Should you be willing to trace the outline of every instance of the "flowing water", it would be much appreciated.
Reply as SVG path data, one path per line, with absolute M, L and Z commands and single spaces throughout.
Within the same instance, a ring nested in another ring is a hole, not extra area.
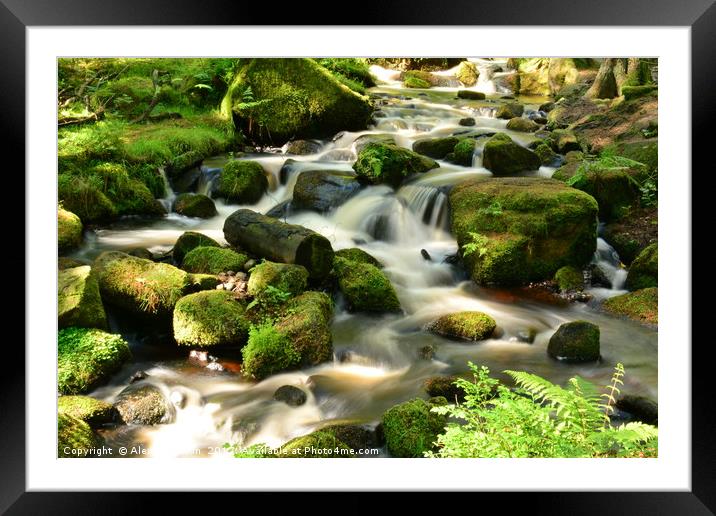
M 381 261 L 396 290 L 405 314 L 377 316 L 347 313 L 338 298 L 333 326 L 334 361 L 308 369 L 276 375 L 256 384 L 242 379 L 225 360 L 208 364 L 190 359 L 164 335 L 150 335 L 134 330 L 131 323 L 112 316 L 112 330 L 122 332 L 131 345 L 135 359 L 92 395 L 110 401 L 126 386 L 132 373 L 141 370 L 173 400 L 179 400 L 174 423 L 151 427 L 129 426 L 107 433 L 108 440 L 117 444 L 143 443 L 152 457 L 228 456 L 217 451 L 224 442 L 261 443 L 276 446 L 332 420 L 377 424 L 383 412 L 395 404 L 424 394 L 422 384 L 429 376 L 467 372 L 467 361 L 488 366 L 496 375 L 507 369 L 526 370 L 560 383 L 577 374 L 598 384 L 607 383 L 616 362 L 622 362 L 627 370 L 625 391 L 657 398 L 657 335 L 654 329 L 601 313 L 595 303 L 560 306 L 538 302 L 513 291 L 478 287 L 446 259 L 457 251 L 457 244 L 449 232 L 446 187 L 472 177 L 490 177 L 490 172 L 481 167 L 482 138 L 478 140 L 472 168 L 441 162 L 439 168 L 422 175 L 395 191 L 387 186 L 370 186 L 327 215 L 310 212 L 290 213 L 285 220 L 311 228 L 327 237 L 335 248 L 360 247 Z M 371 90 L 380 99 L 383 115 L 369 131 L 341 133 L 311 156 L 286 156 L 280 148 L 242 158 L 259 161 L 270 175 L 270 190 L 252 209 L 265 213 L 290 197 L 297 177 L 303 169 L 319 167 L 349 171 L 356 155 L 355 140 L 367 134 L 391 134 L 398 144 L 409 148 L 416 139 L 457 133 L 486 134 L 501 130 L 526 145 L 534 136 L 505 130 L 506 121 L 494 118 L 496 100 L 476 101 L 456 99 L 454 87 L 404 91 L 385 71 L 380 73 L 386 83 Z M 158 221 L 130 219 L 93 233 L 76 257 L 90 259 L 104 250 L 143 247 L 155 252 L 168 251 L 184 230 L 200 231 L 222 242 L 224 219 L 240 206 L 217 202 L 218 216 L 208 220 L 191 219 L 173 213 Z M 576 319 L 586 319 L 600 325 L 602 361 L 591 364 L 565 364 L 547 357 L 546 346 L 559 324 Z M 453 342 L 424 331 L 425 325 L 441 315 L 462 310 L 481 310 L 496 318 L 499 337 L 476 343 Z M 625 274 L 613 249 L 600 238 L 593 262 L 611 282 L 613 289 L 589 288 L 596 300 L 622 293 Z M 499 80 L 498 62 L 477 60 L 482 72 L 476 89 L 492 94 L 493 100 L 505 91 Z M 284 384 L 302 386 L 309 396 L 305 404 L 296 408 L 272 400 L 273 391 Z M 204 161 L 198 191 L 208 192 L 212 180 L 229 157 L 219 156 Z M 545 99 L 520 98 L 528 112 Z M 457 122 L 463 117 L 475 117 L 475 127 L 461 127 Z M 296 160 L 282 179 L 281 169 L 288 157 Z M 532 174 L 549 177 L 555 169 L 544 167 Z M 523 342 L 528 333 L 535 335 L 533 343 Z M 170 188 L 165 204 L 170 204 L 173 194 Z

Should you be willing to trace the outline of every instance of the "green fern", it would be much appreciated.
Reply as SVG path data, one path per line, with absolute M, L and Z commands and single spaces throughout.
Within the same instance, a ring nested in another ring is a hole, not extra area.
M 472 241 L 467 243 L 462 246 L 463 257 L 465 257 L 477 252 L 479 257 L 481 257 L 485 255 L 487 251 L 487 244 L 489 243 L 489 239 L 485 236 L 481 234 L 473 232 L 469 232 L 468 234 Z

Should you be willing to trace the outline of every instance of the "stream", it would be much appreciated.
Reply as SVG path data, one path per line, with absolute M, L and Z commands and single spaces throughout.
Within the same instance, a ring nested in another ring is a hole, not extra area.
M 377 424 L 385 410 L 396 404 L 415 397 L 426 397 L 422 384 L 429 376 L 466 373 L 468 361 L 488 366 L 495 376 L 507 369 L 526 370 L 560 384 L 576 374 L 601 386 L 608 382 L 615 364 L 622 361 L 626 370 L 624 392 L 657 399 L 657 330 L 599 312 L 596 301 L 621 293 L 626 275 L 614 250 L 600 237 L 594 261 L 615 288 L 590 288 L 594 301 L 561 306 L 539 302 L 514 290 L 478 287 L 446 259 L 457 251 L 456 240 L 450 235 L 446 188 L 469 178 L 492 176 L 481 164 L 482 137 L 476 148 L 472 167 L 462 167 L 439 160 L 440 167 L 407 182 L 396 191 L 386 186 L 370 186 L 330 213 L 294 212 L 284 217 L 287 222 L 304 225 L 328 237 L 335 250 L 358 246 L 382 262 L 403 306 L 404 314 L 377 316 L 348 313 L 338 298 L 332 327 L 335 360 L 309 369 L 274 375 L 259 383 L 249 382 L 227 368 L 192 360 L 166 336 L 143 334 L 115 315 L 110 316 L 111 331 L 124 334 L 135 357 L 108 382 L 88 395 L 112 402 L 134 373 L 140 370 L 171 399 L 182 399 L 173 423 L 154 426 L 121 426 L 103 433 L 109 444 L 128 446 L 139 442 L 151 457 L 231 457 L 219 449 L 225 442 L 276 446 L 334 420 Z M 128 219 L 90 233 L 73 257 L 89 260 L 106 250 L 128 250 L 140 246 L 156 253 L 169 251 L 178 237 L 187 230 L 199 231 L 223 243 L 223 221 L 235 210 L 243 206 L 264 213 L 291 198 L 293 186 L 301 170 L 323 168 L 352 172 L 356 140 L 364 135 L 389 133 L 399 145 L 410 148 L 416 139 L 461 133 L 472 134 L 506 132 L 516 141 L 527 145 L 534 135 L 506 130 L 506 121 L 494 117 L 500 95 L 507 93 L 494 62 L 476 60 L 482 74 L 474 89 L 488 94 L 486 101 L 456 99 L 456 88 L 403 89 L 388 69 L 377 71 L 382 84 L 369 90 L 378 100 L 383 114 L 368 131 L 339 133 L 332 141 L 324 141 L 318 154 L 289 156 L 278 148 L 240 158 L 258 161 L 270 175 L 270 191 L 254 206 L 227 205 L 216 199 L 218 215 L 205 221 L 172 213 L 160 220 Z M 560 324 L 577 319 L 592 321 L 601 327 L 601 362 L 590 364 L 566 364 L 552 359 L 545 353 L 549 339 Z M 497 321 L 499 337 L 476 343 L 457 342 L 423 331 L 424 326 L 443 314 L 465 310 L 485 311 Z M 275 389 L 286 384 L 303 387 L 308 396 L 306 403 L 296 408 L 272 400 Z M 198 190 L 204 193 L 229 156 L 217 156 L 203 161 Z M 519 97 L 528 114 L 548 99 Z M 464 117 L 474 117 L 476 125 L 466 128 L 457 123 Z M 549 178 L 555 168 L 541 167 L 534 174 Z M 284 183 L 280 171 L 289 157 L 296 161 L 284 170 Z M 533 343 L 525 342 L 525 334 L 535 335 Z M 426 261 L 420 250 L 426 250 L 431 259 Z M 173 195 L 170 188 L 165 204 L 169 204 Z

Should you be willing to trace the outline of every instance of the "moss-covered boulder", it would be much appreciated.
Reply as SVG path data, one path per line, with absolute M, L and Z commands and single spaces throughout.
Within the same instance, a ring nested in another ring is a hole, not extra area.
M 107 321 L 96 278 L 91 272 L 91 266 L 82 266 L 58 271 L 58 328 L 73 326 L 92 328 L 107 329 Z
M 473 280 L 481 284 L 515 285 L 552 278 L 558 269 L 566 265 L 581 266 L 589 262 L 596 248 L 597 203 L 591 196 L 554 180 L 539 178 L 488 178 L 467 181 L 452 188 L 449 198 L 452 232 L 458 241 L 466 268 Z
M 242 371 L 244 375 L 259 380 L 281 371 L 313 366 L 331 359 L 333 354 L 332 339 L 329 325 L 333 312 L 332 301 L 325 293 L 309 291 L 289 300 L 281 309 L 274 323 L 268 322 L 252 327 L 249 334 L 248 344 L 242 349 L 243 361 Z
M 223 290 L 208 290 L 188 295 L 178 300 L 173 313 L 173 326 L 174 338 L 178 344 L 195 347 L 214 347 L 218 346 L 233 347 L 243 346 L 247 342 L 250 323 L 246 315 L 245 302 L 236 299 L 233 293 Z
M 213 201 L 205 195 L 193 193 L 182 193 L 177 196 L 173 204 L 173 210 L 177 213 L 189 217 L 205 218 L 210 218 L 217 215 L 216 207 Z
M 354 456 L 351 453 L 351 448 L 336 437 L 334 433 L 320 430 L 310 434 L 293 439 L 281 446 L 279 457 L 284 458 L 349 458 Z
M 653 84 L 647 85 L 636 85 L 630 86 L 626 85 L 621 88 L 621 92 L 624 97 L 626 101 L 646 96 L 656 92 L 657 90 L 657 85 Z
M 424 389 L 429 396 L 434 397 L 443 397 L 450 402 L 460 401 L 461 402 L 465 400 L 465 390 L 457 385 L 456 386 L 457 376 L 449 375 L 451 376 L 435 376 L 427 378 L 423 384 Z
M 452 153 L 451 153 L 446 156 L 446 160 L 462 166 L 471 167 L 473 162 L 474 150 L 477 142 L 471 138 L 462 138 L 455 146 Z
M 370 264 L 378 268 L 383 268 L 383 264 L 370 254 L 359 248 L 345 248 L 335 252 L 335 257 L 339 257 L 351 261 Z
M 582 272 L 579 268 L 572 266 L 564 266 L 556 272 L 553 279 L 554 281 L 562 292 L 576 290 L 581 291 L 584 287 L 584 277 Z
M 191 289 L 191 277 L 186 272 L 166 263 L 157 263 L 136 257 L 117 251 L 108 251 L 97 257 L 92 268 L 97 277 L 103 302 L 119 307 L 141 317 L 169 318 L 177 301 Z
M 180 236 L 173 248 L 172 253 L 175 263 L 181 265 L 186 254 L 193 249 L 197 247 L 220 247 L 220 244 L 213 239 L 200 233 L 191 231 L 187 231 Z
M 175 416 L 175 410 L 172 404 L 164 395 L 160 387 L 142 382 L 130 385 L 117 395 L 114 406 L 122 422 L 128 424 L 153 425 L 171 423 Z
M 218 274 L 222 272 L 233 271 L 241 271 L 248 259 L 246 255 L 239 253 L 227 248 L 222 248 L 210 246 L 201 246 L 193 249 L 185 255 L 182 264 L 182 268 L 188 272 L 208 274 Z
M 489 170 L 495 175 L 502 176 L 515 174 L 525 171 L 537 170 L 541 165 L 541 159 L 532 151 L 516 143 L 507 135 L 503 133 L 498 133 L 492 137 L 485 143 L 482 156 L 483 166 Z
M 639 290 L 610 298 L 604 302 L 603 307 L 606 311 L 619 315 L 622 315 L 637 321 L 654 325 L 658 324 L 658 288 L 652 287 Z
M 451 338 L 473 341 L 483 340 L 489 338 L 492 334 L 496 327 L 496 323 L 494 319 L 485 313 L 474 311 L 463 311 L 442 316 L 429 325 L 429 329 L 434 333 Z
M 60 458 L 81 458 L 94 457 L 92 450 L 100 447 L 104 444 L 102 438 L 85 422 L 78 418 L 66 413 L 58 413 L 58 431 L 57 436 L 58 440 L 57 455 Z
M 658 244 L 654 243 L 645 248 L 636 258 L 630 266 L 626 282 L 626 288 L 630 290 L 638 290 L 658 286 Z
M 226 164 L 220 173 L 214 185 L 212 193 L 214 197 L 224 198 L 226 202 L 244 204 L 254 204 L 259 201 L 268 187 L 268 181 L 266 173 L 260 163 L 254 161 L 238 160 L 233 160 Z
M 599 219 L 608 222 L 622 218 L 631 206 L 638 204 L 640 197 L 639 181 L 645 172 L 645 166 L 641 164 L 627 160 L 620 166 L 621 162 L 613 163 L 607 160 L 571 162 L 564 165 L 553 174 L 552 178 L 562 181 L 593 196 L 599 205 Z
M 357 161 L 353 165 L 359 180 L 371 184 L 379 184 L 384 183 L 397 188 L 405 178 L 413 174 L 426 172 L 431 169 L 438 168 L 439 164 L 430 158 L 392 144 L 376 142 L 370 142 L 359 152 Z
M 252 268 L 247 286 L 248 292 L 251 296 L 259 296 L 265 292 L 268 287 L 272 287 L 288 294 L 295 296 L 306 290 L 309 274 L 306 268 L 300 265 L 292 264 L 285 264 L 265 261 Z
M 558 157 L 558 155 L 545 143 L 539 143 L 532 151 L 540 158 L 542 165 L 547 166 L 553 165 Z
M 484 93 L 472 90 L 464 90 L 462 89 L 457 91 L 457 97 L 468 100 L 483 100 L 487 97 Z
M 58 210 L 58 250 L 60 254 L 67 252 L 80 246 L 82 241 L 82 235 L 83 227 L 80 218 L 75 214 L 60 207 Z
M 215 290 L 219 284 L 223 283 L 221 279 L 217 275 L 211 274 L 203 274 L 199 273 L 190 275 L 191 289 L 189 289 L 193 292 L 205 291 L 210 290 Z
M 520 132 L 534 132 L 540 129 L 540 125 L 531 120 L 527 118 L 520 117 L 516 117 L 509 120 L 506 126 L 507 129 Z
M 459 139 L 455 137 L 442 137 L 440 138 L 433 138 L 421 139 L 414 142 L 412 148 L 417 153 L 436 159 L 442 159 L 453 150 Z
M 589 362 L 598 360 L 600 356 L 600 331 L 598 326 L 592 323 L 585 321 L 572 321 L 574 322 L 565 323 L 560 326 L 550 339 L 547 350 L 548 354 L 554 358 L 570 362 Z
M 58 257 L 58 270 L 62 270 L 79 267 L 87 265 L 85 262 L 71 258 L 67 257 Z
M 517 117 L 521 117 L 524 112 L 524 105 L 514 102 L 509 102 L 500 105 L 495 114 L 496 118 L 509 120 Z
M 403 80 L 403 86 L 407 88 L 412 88 L 425 89 L 431 87 L 431 83 L 426 80 L 414 75 L 406 75 Z
M 311 59 L 297 58 L 270 59 L 259 58 L 255 59 L 241 59 L 236 72 L 221 105 L 221 112 L 228 120 L 233 118 L 238 128 L 255 141 L 280 145 L 293 138 L 326 138 L 343 130 L 356 131 L 366 128 L 372 111 L 368 98 L 357 93 L 341 83 L 326 69 Z
M 58 334 L 58 391 L 62 394 L 78 394 L 86 392 L 105 381 L 120 368 L 123 363 L 132 356 L 127 343 L 120 335 L 110 334 L 98 329 L 91 329 L 71 327 L 60 330 Z
M 311 210 L 321 213 L 326 212 L 341 205 L 359 192 L 361 186 L 354 174 L 342 171 L 322 170 L 304 170 L 299 174 L 294 187 L 291 208 L 295 210 Z
M 96 428 L 104 424 L 113 422 L 116 416 L 116 412 L 110 403 L 87 396 L 76 395 L 60 396 L 58 399 L 58 414 L 67 414 L 83 421 L 93 428 Z
M 351 310 L 366 312 L 395 312 L 401 309 L 399 300 L 390 281 L 381 270 L 370 264 L 357 262 L 338 257 L 334 261 L 334 271 L 338 279 L 338 285 Z
M 414 399 L 393 407 L 384 413 L 382 419 L 384 434 L 388 451 L 393 457 L 410 458 L 423 457 L 425 452 L 435 450 L 435 443 L 437 439 L 437 435 L 444 432 L 446 423 L 446 417 L 430 411 L 433 405 L 422 399 Z
M 550 136 L 550 141 L 555 151 L 565 155 L 572 151 L 582 151 L 584 150 L 576 135 L 571 131 L 560 129 L 555 129 Z
M 458 66 L 457 70 L 455 74 L 456 78 L 464 85 L 468 87 L 474 86 L 476 84 L 479 77 L 479 70 L 476 64 L 472 62 L 468 61 L 462 61 Z

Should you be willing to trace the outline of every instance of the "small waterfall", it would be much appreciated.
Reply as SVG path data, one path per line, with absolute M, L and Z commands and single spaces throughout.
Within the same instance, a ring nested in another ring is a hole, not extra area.
M 447 196 L 437 188 L 428 186 L 412 185 L 407 185 L 398 190 L 397 197 L 405 200 L 409 209 L 425 224 L 432 228 L 436 228 L 447 229 L 447 219 L 446 215 L 447 203 Z
M 171 185 L 167 175 L 164 167 L 160 167 L 158 169 L 163 181 L 165 190 L 165 197 L 159 200 L 169 214 L 172 210 L 172 206 L 175 199 L 176 195 Z
M 592 264 L 597 268 L 610 283 L 612 290 L 623 290 L 627 275 L 627 270 L 623 268 L 618 255 L 614 248 L 601 238 L 597 238 L 597 249 L 592 260 Z

